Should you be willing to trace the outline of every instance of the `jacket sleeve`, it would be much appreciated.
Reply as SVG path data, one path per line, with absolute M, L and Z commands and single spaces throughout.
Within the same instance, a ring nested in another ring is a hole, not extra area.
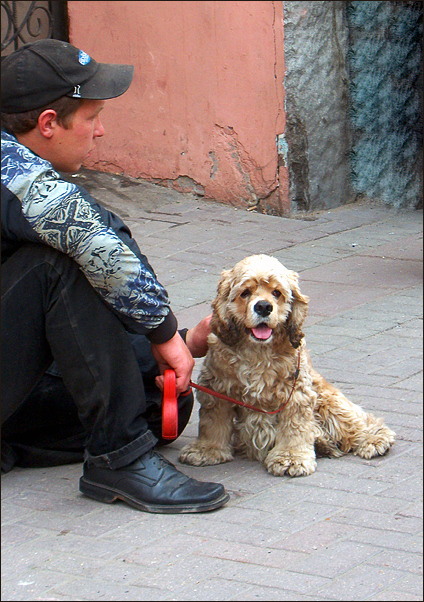
M 171 339 L 177 329 L 177 321 L 171 310 L 167 292 L 157 279 L 145 256 L 141 253 L 129 230 L 118 217 L 101 206 L 85 190 L 65 181 L 51 168 L 38 173 L 30 182 L 10 182 L 8 188 L 20 204 L 24 223 L 35 233 L 38 240 L 68 255 L 78 263 L 85 276 L 96 291 L 119 317 L 129 331 L 146 334 L 153 343 L 161 343 Z M 19 239 L 20 235 L 9 225 L 9 234 Z

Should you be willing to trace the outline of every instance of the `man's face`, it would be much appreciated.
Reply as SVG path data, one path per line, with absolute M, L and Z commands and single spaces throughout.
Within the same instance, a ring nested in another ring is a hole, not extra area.
M 105 131 L 101 123 L 99 115 L 105 104 L 105 100 L 84 100 L 82 104 L 74 114 L 72 120 L 67 129 L 59 125 L 55 132 L 54 141 L 53 158 L 49 157 L 55 170 L 67 173 L 74 173 L 79 170 L 84 160 L 95 147 L 95 139 L 104 135 Z

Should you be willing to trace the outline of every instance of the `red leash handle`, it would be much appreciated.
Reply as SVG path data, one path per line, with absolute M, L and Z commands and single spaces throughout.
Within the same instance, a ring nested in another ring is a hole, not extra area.
M 169 369 L 164 371 L 164 383 L 162 403 L 162 436 L 164 439 L 173 440 L 178 437 L 178 404 L 176 390 L 176 375 L 174 370 Z M 188 391 L 179 395 L 181 396 L 185 396 L 191 393 L 191 389 L 188 389 Z
M 178 435 L 178 408 L 176 390 L 176 375 L 174 370 L 169 369 L 164 371 L 164 383 L 162 405 L 162 437 L 165 439 L 176 439 Z

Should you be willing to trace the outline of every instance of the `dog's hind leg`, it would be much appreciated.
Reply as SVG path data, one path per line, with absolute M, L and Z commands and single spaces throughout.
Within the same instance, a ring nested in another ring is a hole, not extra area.
M 318 394 L 316 409 L 316 418 L 324 433 L 326 438 L 333 442 L 335 449 L 340 451 L 331 455 L 339 455 L 350 452 L 366 459 L 379 455 L 383 455 L 388 451 L 395 441 L 395 433 L 384 424 L 383 420 L 365 412 L 360 406 L 349 401 L 337 388 L 330 384 L 313 370 L 313 377 L 314 387 Z
M 362 436 L 356 441 L 356 445 L 352 449 L 354 454 L 366 459 L 369 459 L 378 455 L 384 455 L 395 442 L 395 433 L 385 425 L 382 419 L 374 417 L 372 414 L 368 413 L 366 416 L 366 424 Z
M 234 408 L 228 403 L 224 401 L 209 401 L 213 399 L 208 394 L 198 393 L 198 399 L 202 404 L 202 399 L 208 403 L 201 406 L 199 412 L 199 425 L 198 436 L 195 442 L 184 447 L 181 452 L 179 458 L 180 462 L 197 466 L 213 465 L 231 461 L 233 457 L 232 443 Z

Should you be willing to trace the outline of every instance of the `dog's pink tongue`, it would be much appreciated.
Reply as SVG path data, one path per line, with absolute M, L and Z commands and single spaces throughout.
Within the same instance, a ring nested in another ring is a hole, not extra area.
M 256 327 L 251 329 L 254 336 L 258 339 L 265 340 L 269 338 L 273 332 L 271 328 L 264 324 L 260 324 L 260 325 Z

